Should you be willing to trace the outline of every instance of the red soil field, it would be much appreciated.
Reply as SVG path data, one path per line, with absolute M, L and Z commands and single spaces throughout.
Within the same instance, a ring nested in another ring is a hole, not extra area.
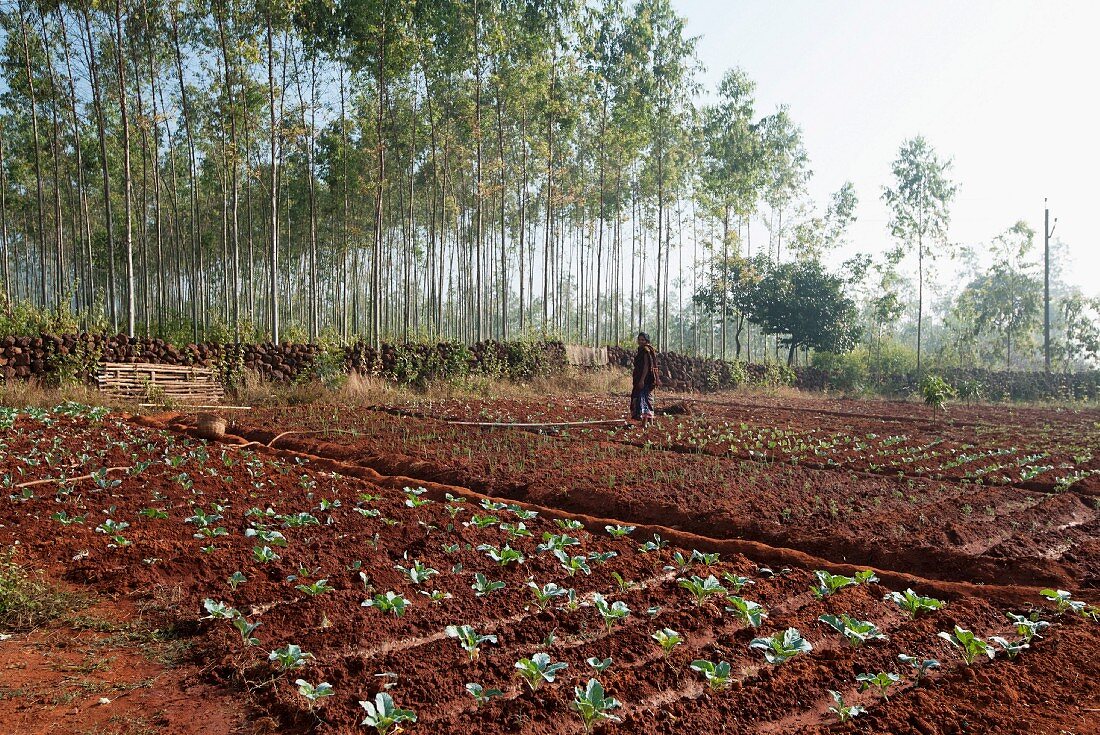
M 156 696 L 125 711 L 155 732 L 243 731 L 370 733 L 360 702 L 384 692 L 417 715 L 407 733 L 581 733 L 584 724 L 571 707 L 575 688 L 596 677 L 621 705 L 594 731 L 609 733 L 759 733 L 1100 733 L 1100 624 L 1074 611 L 1057 612 L 1039 591 L 1053 581 L 1086 605 L 1097 603 L 1089 565 L 1064 552 L 1046 559 L 1002 558 L 951 541 L 943 521 L 960 533 L 988 501 L 1000 515 L 1014 498 L 1035 495 L 1035 503 L 1017 508 L 1021 522 L 1052 497 L 1086 500 L 1075 488 L 1050 493 L 907 476 L 898 479 L 847 468 L 815 468 L 663 447 L 656 436 L 700 415 L 666 416 L 650 441 L 619 430 L 591 429 L 541 435 L 518 430 L 490 433 L 382 410 L 341 411 L 334 417 L 315 408 L 250 413 L 220 443 L 195 440 L 189 416 L 130 419 L 68 407 L 58 411 L 11 414 L 0 440 L 0 547 L 18 546 L 19 561 L 129 617 L 144 610 L 180 652 L 144 691 L 196 702 L 188 721 L 178 705 L 156 720 Z M 28 701 L 10 672 L 31 667 L 43 630 L 0 641 L 0 716 L 18 732 L 48 732 L 49 703 Z M 1020 638 L 1007 613 L 1031 615 L 1053 624 L 1012 660 L 1001 650 L 968 666 L 938 633 L 960 626 L 982 637 Z M 773 665 L 749 642 L 795 628 L 813 648 Z M 533 690 L 516 676 L 516 662 L 540 652 L 568 667 Z M 873 623 L 886 638 L 855 646 L 819 618 L 842 614 Z M 935 540 L 901 553 L 890 551 L 891 528 L 916 521 L 919 512 Z M 947 604 L 913 619 L 885 596 L 910 588 Z M 879 579 L 846 585 L 820 598 L 810 591 L 827 572 L 850 576 L 872 565 Z M 471 657 L 445 629 L 464 625 L 497 638 Z M 690 664 L 697 659 L 730 664 L 729 683 L 713 690 Z M 727 609 L 732 594 L 763 605 L 768 615 L 755 628 Z M 898 673 L 887 700 L 857 686 L 858 674 Z M 899 653 L 937 659 L 942 666 L 916 684 Z M 868 711 L 839 724 L 830 690 Z M 95 670 L 104 686 L 131 681 L 125 667 L 109 664 Z M 570 418 L 605 417 L 611 402 L 582 411 L 559 404 L 554 410 Z M 292 644 L 309 654 L 287 669 L 269 655 Z M 528 583 L 573 590 L 540 606 Z M 629 613 L 607 626 L 597 602 L 624 604 Z M 333 691 L 311 704 L 295 683 L 298 679 Z M 465 688 L 471 682 L 502 693 L 480 706 Z M 652 635 L 665 628 L 683 638 L 667 655 Z M 471 415 L 464 405 L 433 405 L 434 416 Z M 521 406 L 498 403 L 484 408 L 515 419 Z M 1082 555 L 1092 533 L 1086 522 L 1071 551 Z M 386 610 L 387 593 L 408 601 L 402 615 Z M 122 725 L 83 720 L 79 727 L 123 732 Z M 848 504 L 868 498 L 882 501 L 848 517 Z M 955 567 L 921 561 L 938 548 Z M 972 515 L 946 512 L 949 504 L 974 503 Z M 1038 528 L 1020 536 L 1035 547 L 1044 536 Z M 713 575 L 712 594 L 690 590 Z M 982 527 L 969 537 L 987 543 L 992 534 Z M 612 658 L 601 674 L 586 661 Z M 791 533 L 792 519 L 806 522 L 807 533 Z M 288 434 L 326 429 L 359 434 Z M 918 501 L 892 497 L 898 486 Z M 824 512 L 814 512 L 813 494 L 820 494 Z M 829 512 L 835 499 L 843 524 Z

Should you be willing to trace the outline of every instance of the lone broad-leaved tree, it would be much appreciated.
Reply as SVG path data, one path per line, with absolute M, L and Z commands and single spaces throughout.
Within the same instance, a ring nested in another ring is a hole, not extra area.
M 952 165 L 950 160 L 940 160 L 933 149 L 921 135 L 903 143 L 892 168 L 895 180 L 894 187 L 884 187 L 883 198 L 891 210 L 890 228 L 894 237 L 898 239 L 900 250 L 916 251 L 918 266 L 917 358 L 917 372 L 921 370 L 921 348 L 923 305 L 924 260 L 927 248 L 938 245 L 942 251 L 947 245 L 946 237 L 950 216 L 949 208 L 957 188 L 946 175 Z M 937 251 L 928 250 L 929 257 Z

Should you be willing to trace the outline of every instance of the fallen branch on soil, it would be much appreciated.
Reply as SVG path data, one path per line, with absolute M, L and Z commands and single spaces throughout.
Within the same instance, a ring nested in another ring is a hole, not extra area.
M 94 479 L 95 475 L 90 474 L 69 478 L 51 478 L 35 480 L 22 483 L 15 485 L 14 488 L 18 489 L 45 484 L 54 483 L 58 484 L 76 482 L 83 480 Z M 107 473 L 119 471 L 129 471 L 133 469 L 132 467 L 110 467 L 101 471 Z
M 625 419 L 608 419 L 604 420 L 593 420 L 569 422 L 532 423 L 475 422 L 450 420 L 445 422 L 452 425 L 500 428 L 543 428 L 576 426 L 622 424 L 626 423 Z

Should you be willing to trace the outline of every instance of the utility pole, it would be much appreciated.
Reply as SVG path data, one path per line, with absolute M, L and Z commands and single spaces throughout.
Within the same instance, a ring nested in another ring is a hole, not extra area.
M 1053 227 L 1050 222 L 1050 214 L 1046 198 L 1044 198 L 1044 346 L 1045 372 L 1049 374 L 1051 366 L 1050 337 L 1050 240 L 1057 222 L 1056 217 Z

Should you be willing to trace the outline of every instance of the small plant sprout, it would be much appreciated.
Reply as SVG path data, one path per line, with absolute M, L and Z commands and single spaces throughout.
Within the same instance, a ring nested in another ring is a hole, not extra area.
M 239 586 L 247 581 L 247 577 L 240 571 L 236 571 L 227 578 L 227 584 L 235 591 Z
M 852 648 L 858 648 L 868 641 L 877 640 L 887 640 L 887 636 L 879 631 L 874 623 L 858 620 L 846 614 L 835 616 L 826 614 L 819 617 L 819 621 L 834 629 L 846 638 Z
M 1023 640 L 1019 641 L 1011 642 L 1005 638 L 1000 636 L 993 636 L 990 640 L 995 644 L 1003 649 L 1010 660 L 1015 660 L 1020 653 L 1024 650 L 1030 648 L 1030 644 Z
M 568 664 L 563 662 L 553 663 L 549 655 L 543 652 L 537 652 L 530 658 L 523 658 L 515 663 L 515 667 L 518 671 L 517 675 L 524 679 L 533 692 L 544 682 L 553 683 L 558 673 L 568 668 Z
M 541 610 L 545 610 L 555 598 L 564 597 L 568 595 L 568 590 L 554 583 L 548 583 L 540 588 L 534 581 L 527 581 L 527 587 L 531 590 L 534 597 L 536 606 Z
M 311 709 L 320 700 L 334 695 L 335 691 L 331 684 L 327 682 L 321 682 L 315 686 L 304 679 L 297 679 L 295 683 L 298 689 L 299 694 L 305 698 L 310 704 Z
M 892 672 L 879 672 L 874 674 L 870 673 L 859 674 L 856 679 L 860 686 L 860 691 L 864 691 L 868 689 L 876 689 L 881 697 L 886 701 L 888 698 L 888 689 L 901 680 L 900 675 Z
M 410 601 L 405 598 L 401 595 L 392 591 L 384 593 L 379 593 L 375 595 L 370 599 L 362 602 L 362 607 L 374 607 L 384 613 L 392 613 L 399 618 L 404 614 L 406 607 L 410 605 Z
M 626 593 L 639 586 L 637 582 L 625 579 L 619 572 L 615 572 L 611 572 L 611 576 L 616 583 L 620 591 Z
M 720 553 L 705 553 L 697 550 L 693 550 L 692 555 L 692 559 L 701 563 L 705 566 L 713 566 L 719 563 L 720 557 Z
M 257 546 L 253 548 L 253 559 L 258 563 L 271 563 L 281 558 L 271 547 L 266 545 L 262 547 Z
M 606 672 L 611 666 L 613 661 L 611 657 L 603 659 L 596 657 L 589 657 L 585 662 L 599 674 Z
M 719 690 L 724 688 L 729 685 L 730 681 L 731 668 L 729 663 L 724 661 L 720 661 L 716 663 L 706 660 L 699 659 L 691 662 L 690 668 L 703 675 L 712 690 Z
M 953 633 L 939 632 L 938 636 L 960 650 L 960 654 L 967 666 L 972 665 L 979 656 L 983 655 L 991 659 L 996 655 L 993 647 L 970 631 L 955 625 Z
M 615 623 L 621 621 L 630 614 L 630 610 L 624 602 L 620 601 L 609 603 L 601 594 L 596 593 L 593 598 L 593 603 L 604 622 L 608 633 L 610 633 Z
M 244 644 L 251 646 L 259 645 L 260 641 L 253 634 L 258 627 L 263 623 L 259 621 L 251 623 L 244 617 L 239 615 L 231 621 L 239 633 Z
M 836 715 L 841 723 L 849 721 L 855 717 L 866 713 L 865 708 L 859 705 L 846 705 L 841 693 L 834 690 L 829 690 L 836 705 L 828 707 L 828 711 Z
M 675 551 L 672 556 L 672 564 L 665 566 L 665 570 L 670 571 L 676 571 L 680 573 L 686 572 L 695 560 L 694 555 L 686 555 L 679 551 Z
M 571 706 L 580 716 L 584 726 L 585 732 L 591 732 L 594 725 L 601 721 L 607 720 L 618 722 L 620 718 L 611 713 L 622 705 L 618 700 L 606 696 L 603 687 L 597 679 L 591 678 L 583 689 L 579 687 L 574 688 L 575 696 Z
M 374 701 L 359 701 L 360 706 L 365 710 L 366 715 L 360 724 L 364 726 L 373 727 L 379 735 L 389 735 L 398 731 L 400 723 L 407 722 L 411 723 L 416 722 L 416 714 L 411 710 L 398 708 L 388 692 L 379 692 L 376 696 Z
M 445 636 L 457 639 L 460 645 L 467 653 L 471 661 L 476 660 L 480 654 L 480 645 L 487 643 L 497 644 L 498 640 L 497 635 L 479 635 L 470 625 L 456 626 L 445 627 Z
M 923 659 L 919 657 L 903 654 L 898 654 L 899 661 L 912 667 L 913 671 L 913 680 L 917 683 L 934 669 L 940 668 L 940 664 L 938 660 L 932 659 Z
M 577 571 L 582 571 L 586 575 L 590 575 L 591 571 L 587 557 L 582 555 L 572 556 L 561 550 L 555 550 L 554 555 L 562 566 L 570 576 L 574 576 Z
M 294 644 L 290 644 L 285 647 L 280 649 L 274 650 L 269 653 L 269 660 L 278 664 L 281 669 L 288 670 L 298 668 L 304 665 L 307 660 L 314 658 L 312 654 L 302 651 L 298 645 Z
M 651 637 L 659 643 L 664 652 L 665 658 L 669 657 L 676 646 L 681 645 L 684 641 L 683 637 L 677 632 L 669 628 L 664 628 L 653 633 Z
M 723 579 L 732 593 L 737 594 L 747 585 L 751 585 L 756 584 L 752 579 L 729 572 L 723 573 Z
M 652 540 L 646 542 L 639 547 L 639 551 L 642 553 L 647 553 L 655 551 L 658 551 L 667 547 L 668 543 L 661 538 L 659 534 L 654 534 Z
M 536 551 L 539 553 L 562 551 L 569 546 L 573 546 L 581 544 L 579 540 L 566 534 L 552 534 L 548 532 L 544 532 L 542 536 L 543 543 L 536 546 Z
M 510 563 L 517 563 L 522 564 L 525 560 L 523 554 L 517 550 L 513 549 L 507 544 L 501 549 L 488 544 L 482 544 L 477 547 L 477 550 L 485 554 L 500 566 L 505 566 Z
M 234 608 L 225 603 L 209 599 L 205 599 L 203 605 L 208 614 L 204 619 L 223 619 L 232 620 L 239 617 L 240 613 Z
M 678 585 L 682 588 L 687 590 L 694 596 L 696 605 L 703 605 L 711 596 L 727 594 L 728 590 L 718 582 L 717 578 L 713 574 L 704 579 L 694 575 L 689 578 L 682 578 L 678 580 Z
M 605 531 L 614 538 L 621 538 L 631 533 L 635 530 L 635 526 L 611 525 L 605 525 Z
M 605 564 L 612 559 L 619 555 L 614 551 L 607 551 L 605 552 L 593 552 L 588 555 L 587 560 L 601 565 Z
M 800 632 L 792 627 L 781 633 L 776 633 L 769 637 L 754 638 L 750 643 L 750 648 L 762 650 L 768 663 L 779 665 L 801 653 L 812 651 L 812 645 L 802 637 Z
M 744 623 L 752 627 L 759 627 L 763 618 L 767 618 L 767 613 L 764 607 L 757 603 L 732 594 L 726 598 L 729 604 L 725 609 Z
M 502 581 L 491 581 L 483 574 L 479 572 L 474 574 L 475 578 L 474 584 L 470 587 L 475 590 L 477 596 L 483 596 L 505 588 L 505 583 Z
M 583 523 L 574 519 L 561 519 L 559 518 L 554 521 L 561 529 L 571 531 L 578 531 L 584 528 Z
M 487 703 L 494 698 L 503 696 L 503 692 L 498 689 L 487 689 L 480 684 L 476 683 L 467 683 L 465 686 L 466 691 L 474 697 L 479 707 Z
M 507 534 L 511 540 L 514 540 L 523 537 L 531 537 L 533 534 L 522 521 L 516 524 L 508 523 L 500 523 L 500 529 Z
M 418 593 L 427 597 L 431 603 L 439 605 L 444 601 L 453 597 L 453 595 L 449 592 L 438 590 L 420 590 Z
M 287 546 L 287 541 L 284 535 L 280 532 L 276 530 L 264 529 L 250 528 L 245 530 L 245 536 L 251 538 L 255 538 L 271 546 L 283 547 Z
M 483 509 L 492 513 L 496 513 L 505 510 L 509 506 L 505 503 L 494 501 L 486 498 L 481 501 L 480 504 Z
M 1021 636 L 1024 642 L 1030 643 L 1033 638 L 1041 638 L 1040 632 L 1049 627 L 1051 623 L 1038 619 L 1037 613 L 1030 616 L 1017 615 L 1012 613 L 1008 613 L 1009 619 L 1015 624 L 1017 634 Z
M 924 613 L 932 612 L 943 608 L 946 604 L 945 602 L 931 597 L 925 597 L 917 594 L 911 589 L 907 589 L 904 593 L 893 591 L 884 596 L 884 601 L 891 601 L 907 612 L 914 619 Z
M 1063 590 L 1045 589 L 1040 592 L 1040 595 L 1049 601 L 1055 603 L 1056 607 L 1056 613 L 1061 614 L 1067 612 L 1071 612 L 1075 614 L 1081 614 L 1085 609 L 1086 603 L 1082 601 L 1073 600 L 1070 592 Z
M 295 589 L 311 596 L 317 596 L 335 589 L 327 583 L 327 579 L 320 579 L 315 582 L 307 584 L 304 583 L 296 585 Z
M 424 582 L 432 576 L 438 574 L 438 571 L 425 565 L 420 560 L 414 560 L 409 568 L 399 565 L 395 565 L 395 569 L 400 572 L 413 584 L 419 585 Z
M 855 585 L 856 581 L 853 577 L 849 577 L 841 575 L 834 575 L 824 570 L 818 570 L 814 572 L 816 582 L 812 588 L 814 595 L 819 599 L 826 597 L 847 586 Z
M 872 568 L 855 573 L 854 577 L 857 584 L 870 584 L 879 582 L 879 579 Z

